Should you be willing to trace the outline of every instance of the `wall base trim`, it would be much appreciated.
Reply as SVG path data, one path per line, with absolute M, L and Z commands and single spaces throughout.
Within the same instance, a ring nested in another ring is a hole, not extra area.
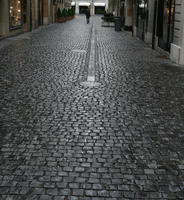
M 181 47 L 172 43 L 171 46 L 170 55 L 170 59 L 174 62 L 178 64 L 180 63 L 180 57 L 181 51 Z

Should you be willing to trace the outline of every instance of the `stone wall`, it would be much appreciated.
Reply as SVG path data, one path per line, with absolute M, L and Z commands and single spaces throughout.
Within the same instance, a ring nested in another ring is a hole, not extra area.
M 173 43 L 177 45 L 181 44 L 180 43 L 181 29 L 181 11 L 182 1 L 184 0 L 176 0 L 175 7 L 175 15 L 174 30 L 174 41 Z
M 0 36 L 2 36 L 6 34 L 8 34 L 9 30 L 9 21 L 8 6 L 8 1 L 6 0 L 0 0 Z
M 175 62 L 176 63 L 184 65 L 184 1 L 182 0 L 176 0 L 175 8 L 175 12 L 174 29 L 174 37 L 173 44 L 171 44 L 171 51 L 170 56 L 171 60 Z

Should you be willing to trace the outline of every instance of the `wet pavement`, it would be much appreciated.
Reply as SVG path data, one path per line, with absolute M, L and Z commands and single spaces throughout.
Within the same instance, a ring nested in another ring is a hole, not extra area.
M 167 59 L 160 58 L 160 54 L 152 50 L 141 41 L 133 37 L 127 32 L 115 32 L 113 28 L 101 27 L 100 17 L 93 17 L 90 24 L 86 24 L 85 16 L 79 16 L 73 20 L 63 24 L 55 24 L 41 27 L 35 31 L 0 41 L 0 114 L 1 120 L 0 133 L 0 200 L 13 200 L 32 199 L 39 200 L 97 200 L 184 199 L 184 67 L 174 65 Z M 95 82 L 89 82 L 89 63 L 92 63 L 93 74 Z

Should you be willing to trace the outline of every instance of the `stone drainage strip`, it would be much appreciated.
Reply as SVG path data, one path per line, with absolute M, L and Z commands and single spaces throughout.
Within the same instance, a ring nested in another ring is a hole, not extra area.
M 95 81 L 95 29 L 92 23 L 92 28 L 91 43 L 90 54 L 89 61 L 88 70 L 88 74 L 87 81 L 85 82 L 79 83 L 83 86 L 92 87 L 96 87 L 100 85 L 100 83 L 96 82 Z

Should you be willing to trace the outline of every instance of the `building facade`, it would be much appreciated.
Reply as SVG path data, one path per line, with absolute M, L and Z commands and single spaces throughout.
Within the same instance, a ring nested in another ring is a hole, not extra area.
M 179 64 L 184 64 L 184 0 L 124 0 L 120 0 L 112 1 L 114 0 L 109 0 L 109 12 L 115 10 L 116 14 L 122 18 L 122 23 L 125 30 L 131 31 L 134 36 L 138 37 L 142 40 L 151 45 L 153 49 L 162 50 L 169 53 L 171 60 Z
M 108 12 L 111 13 L 115 12 L 116 17 L 117 16 L 120 16 L 121 0 L 109 0 L 108 3 L 109 4 L 108 7 Z
M 176 0 L 175 5 L 174 25 L 173 40 L 173 41 L 171 44 L 171 51 L 170 56 L 171 60 L 172 60 L 176 63 L 184 65 L 184 1 L 182 0 Z
M 103 14 L 106 10 L 107 12 L 108 6 L 108 0 L 73 0 L 72 2 L 72 6 L 74 10 L 75 8 L 75 13 L 78 14 L 84 14 L 87 8 L 88 9 L 90 6 L 90 11 L 91 15 L 98 14 Z
M 66 9 L 71 8 L 71 0 L 0 0 L 0 37 L 6 36 L 26 31 L 30 31 L 42 25 L 47 25 L 56 22 L 57 18 L 57 10 L 59 6 L 61 9 L 66 8 Z

